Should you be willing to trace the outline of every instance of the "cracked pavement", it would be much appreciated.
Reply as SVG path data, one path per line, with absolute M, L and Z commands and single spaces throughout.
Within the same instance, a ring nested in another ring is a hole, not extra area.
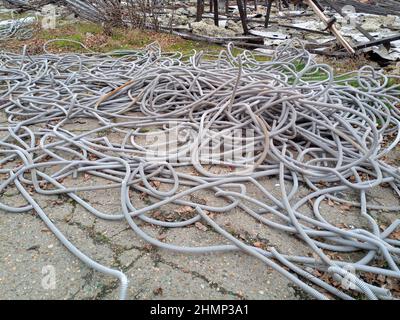
M 48 196 L 33 194 L 34 198 L 41 206 L 49 217 L 70 241 L 86 254 L 101 264 L 122 270 L 129 277 L 128 299 L 308 299 L 307 295 L 298 290 L 285 278 L 259 261 L 241 252 L 195 255 L 180 254 L 154 248 L 136 235 L 125 221 L 105 221 L 97 218 L 66 196 Z M 119 282 L 115 279 L 92 270 L 70 253 L 47 228 L 35 212 L 16 214 L 0 211 L 0 299 L 117 299 Z M 272 246 L 284 253 L 308 255 L 312 254 L 309 248 L 297 238 L 262 225 L 236 208 L 230 212 L 216 215 L 214 220 L 245 242 L 258 242 L 265 247 Z M 164 242 L 192 246 L 216 244 L 226 244 L 227 240 L 205 225 L 201 227 L 191 226 L 186 228 L 170 229 L 152 226 L 141 222 L 141 228 Z M 99 210 L 110 213 L 120 211 L 119 189 L 78 192 L 81 197 Z M 366 226 L 367 222 L 361 218 L 356 208 L 345 209 L 323 203 L 325 218 L 335 224 L 345 224 L 353 226 Z M 1 202 L 21 207 L 27 203 L 15 188 L 9 187 L 0 197 Z M 398 204 L 399 200 L 394 194 L 376 188 L 369 196 L 379 204 Z M 55 269 L 56 288 L 44 289 L 42 283 L 48 266 Z M 381 224 L 388 224 L 397 218 L 399 214 L 377 211 L 372 213 Z M 92 177 L 88 180 L 83 177 L 64 181 L 64 185 L 95 185 L 100 178 Z M 220 199 L 205 191 L 195 196 L 211 205 L 221 205 Z M 271 179 L 260 182 L 274 193 L 279 194 L 278 182 Z M 85 119 L 75 123 L 70 129 L 80 130 L 83 120 L 86 130 L 97 124 Z M 169 205 L 162 208 L 162 216 L 176 213 L 176 207 Z M 146 204 L 153 199 L 141 199 L 140 194 L 132 194 L 134 202 Z M 251 196 L 257 196 L 257 190 L 249 186 L 248 191 Z M 298 199 L 308 193 L 308 189 L 300 189 Z M 399 151 L 390 157 L 397 162 Z M 0 122 L 5 123 L 4 114 L 1 114 Z M 311 209 L 304 214 L 313 215 Z M 277 217 L 268 216 L 271 220 Z
M 35 198 L 59 229 L 81 250 L 100 263 L 120 269 L 126 273 L 130 281 L 128 297 L 132 299 L 185 299 L 291 299 L 296 297 L 287 280 L 275 272 L 266 268 L 264 264 L 238 252 L 222 254 L 190 255 L 179 254 L 157 249 L 137 237 L 125 222 L 113 222 L 96 219 L 84 210 L 75 206 L 68 200 L 62 203 L 54 197 L 35 196 Z M 111 277 L 105 276 L 87 267 L 77 259 L 63 247 L 35 213 L 27 214 L 15 214 L 0 212 L 0 298 L 5 299 L 117 299 L 119 282 Z M 148 233 L 165 238 L 167 242 L 194 245 L 227 242 L 211 230 L 203 231 L 194 227 L 182 229 L 167 230 L 160 227 L 142 226 Z M 54 266 L 56 273 L 56 288 L 52 290 L 44 290 L 41 284 L 44 275 L 42 271 L 45 266 Z M 8 190 L 0 200 L 6 203 L 20 204 L 24 203 L 20 196 Z M 95 208 L 107 210 L 112 207 L 111 197 Z

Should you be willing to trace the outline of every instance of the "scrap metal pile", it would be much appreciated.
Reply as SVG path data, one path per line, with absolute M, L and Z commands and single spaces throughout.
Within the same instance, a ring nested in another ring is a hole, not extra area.
M 369 273 L 389 277 L 397 281 L 400 277 L 400 241 L 392 236 L 400 226 L 398 219 L 384 229 L 371 214 L 372 210 L 400 211 L 399 203 L 380 205 L 371 201 L 369 192 L 379 187 L 400 198 L 400 171 L 383 160 L 400 141 L 400 95 L 399 76 L 388 76 L 369 67 L 336 78 L 328 65 L 317 64 L 301 44 L 289 42 L 278 48 L 271 61 L 261 62 L 248 50 L 237 56 L 232 55 L 232 46 L 212 59 L 203 59 L 201 52 L 186 58 L 178 53 L 164 53 L 154 44 L 141 51 L 117 53 L 123 56 L 93 54 L 81 55 L 75 54 L 30 56 L 26 54 L 2 53 L 0 57 L 0 110 L 8 115 L 8 126 L 1 126 L 0 155 L 1 193 L 15 186 L 27 202 L 21 207 L 0 203 L 1 214 L 20 214 L 35 211 L 54 234 L 75 256 L 97 271 L 117 277 L 121 282 L 120 297 L 125 298 L 128 284 L 126 276 L 120 271 L 99 264 L 75 247 L 48 216 L 50 208 L 43 209 L 36 199 L 37 195 L 64 195 L 99 219 L 126 222 L 135 234 L 156 247 L 186 254 L 221 253 L 240 250 L 263 262 L 287 278 L 311 296 L 318 299 L 352 299 L 358 295 L 373 299 L 391 299 L 391 291 L 368 281 L 363 275 Z M 249 244 L 217 222 L 216 217 L 230 214 L 234 209 L 267 227 L 292 235 L 308 247 L 312 255 L 293 255 L 273 246 L 262 247 Z M 147 233 L 145 226 L 161 226 L 165 228 L 187 228 L 199 222 L 209 225 L 226 240 L 209 246 L 191 246 L 163 241 Z M 120 192 L 121 212 L 101 212 L 81 196 L 80 192 L 114 188 Z M 329 222 L 323 205 L 331 202 L 349 206 L 358 212 L 365 225 L 351 228 Z M 192 215 L 183 214 L 172 221 L 151 215 L 154 211 L 171 204 L 191 209 Z M 191 196 L 200 191 L 209 191 L 224 204 L 218 205 L 194 200 Z M 99 126 L 76 132 L 70 129 L 71 124 L 84 118 L 97 120 Z M 169 143 L 161 140 L 148 144 L 148 140 L 175 131 L 172 148 L 163 148 Z M 150 196 L 150 203 L 134 202 L 134 192 Z M 213 143 L 212 157 L 202 157 L 202 150 Z M 102 184 L 79 184 L 91 177 L 103 180 Z M 265 185 L 265 180 L 279 180 L 274 191 Z M 333 281 L 348 280 L 354 285 L 347 289 Z M 262 195 L 258 198 L 247 191 L 251 185 Z M 348 260 L 333 258 L 340 253 L 348 254 Z M 235 134 L 251 130 L 253 138 Z
M 0 21 L 0 41 L 4 41 L 12 39 L 25 40 L 31 38 L 33 34 L 33 25 L 36 21 L 34 17 L 27 17 L 22 19 L 14 20 Z
M 330 1 L 322 0 L 321 2 L 329 5 L 329 2 L 333 2 L 338 5 L 342 7 L 346 6 L 352 6 L 359 12 L 363 12 L 371 14 L 375 14 L 386 15 L 395 14 L 400 15 L 400 0 L 336 0 Z

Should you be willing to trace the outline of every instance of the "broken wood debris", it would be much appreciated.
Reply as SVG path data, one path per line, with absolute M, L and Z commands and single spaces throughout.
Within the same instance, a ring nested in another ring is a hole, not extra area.
M 316 0 L 307 0 L 308 3 L 321 20 L 327 25 L 327 29 L 328 29 L 334 34 L 337 39 L 350 54 L 355 54 L 355 50 L 353 49 L 351 45 L 341 34 L 334 23 L 335 21 L 331 19 L 330 19 L 323 13 L 322 8 L 318 3 Z
M 6 0 L 7 4 L 25 10 L 34 8 L 37 3 L 43 4 L 53 2 L 69 9 L 82 18 L 105 25 L 107 29 L 120 26 L 151 29 L 158 31 L 182 34 L 186 38 L 198 39 L 216 43 L 226 43 L 228 38 L 237 45 L 242 45 L 253 48 L 268 48 L 272 49 L 286 39 L 300 38 L 310 50 L 315 49 L 318 54 L 342 56 L 344 48 L 350 55 L 372 51 L 377 52 L 383 51 L 385 59 L 395 60 L 400 58 L 400 43 L 398 39 L 400 28 L 400 0 L 385 1 L 371 0 L 367 2 L 359 0 L 346 1 L 336 0 L 266 0 L 262 2 L 255 0 L 191 0 L 187 2 L 179 2 L 168 0 L 162 0 L 150 2 L 144 6 L 139 6 L 140 0 L 121 1 L 117 0 L 102 1 L 96 0 L 83 1 L 61 0 L 39 0 L 23 1 L 24 5 L 18 0 Z M 347 13 L 345 5 L 354 6 L 354 12 Z
M 374 46 L 381 45 L 390 44 L 390 43 L 395 41 L 400 40 L 400 34 L 394 36 L 388 37 L 381 39 L 374 40 L 363 44 L 357 45 L 354 48 L 357 50 L 359 50 Z

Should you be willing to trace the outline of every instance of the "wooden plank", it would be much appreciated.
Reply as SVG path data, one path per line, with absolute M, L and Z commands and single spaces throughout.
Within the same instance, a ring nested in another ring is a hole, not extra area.
M 198 22 L 202 20 L 202 16 L 204 12 L 204 4 L 203 0 L 197 0 L 197 5 L 196 18 L 196 22 Z
M 267 1 L 266 6 L 266 13 L 264 27 L 267 28 L 268 28 L 270 20 L 270 17 L 272 5 L 273 0 L 265 0 Z
M 339 42 L 346 50 L 348 52 L 351 54 L 355 54 L 355 50 L 352 47 L 348 42 L 341 34 L 334 23 L 330 24 L 330 19 L 322 12 L 319 5 L 314 2 L 316 0 L 306 0 L 309 5 L 322 21 L 326 24 L 328 28 L 335 36 Z
M 190 33 L 181 32 L 173 31 L 173 34 L 180 36 L 186 39 L 202 41 L 210 42 L 223 43 L 240 41 L 243 42 L 243 41 L 255 43 L 264 43 L 264 39 L 263 37 L 255 36 L 246 36 L 224 37 L 211 37 L 207 36 L 197 35 Z
M 247 23 L 247 12 L 244 4 L 244 0 L 237 0 L 237 4 L 240 16 L 242 22 L 242 26 L 244 31 L 244 34 L 247 35 L 249 34 L 249 29 Z
M 383 44 L 387 44 L 393 41 L 395 41 L 400 40 L 400 34 L 397 34 L 397 35 L 376 40 L 366 43 L 357 45 L 353 48 L 356 50 L 359 50 L 367 48 L 374 46 L 382 45 Z
M 290 28 L 302 31 L 306 31 L 305 32 L 318 34 L 326 36 L 330 36 L 331 34 L 328 32 L 316 30 L 300 27 L 292 25 L 278 23 L 278 26 L 285 28 Z
M 218 0 L 213 0 L 214 8 L 214 24 L 215 26 L 219 26 L 219 5 Z

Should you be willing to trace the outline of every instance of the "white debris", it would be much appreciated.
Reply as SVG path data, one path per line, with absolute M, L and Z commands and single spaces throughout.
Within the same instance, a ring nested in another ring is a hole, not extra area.
M 193 33 L 199 35 L 213 37 L 233 37 L 237 34 L 234 31 L 227 29 L 215 26 L 214 24 L 208 23 L 205 21 L 201 21 L 199 22 L 195 22 L 191 24 Z
M 16 19 L 4 20 L 0 21 L 0 27 L 6 27 L 12 24 L 16 23 L 20 25 L 28 25 L 33 24 L 38 20 L 34 17 L 25 17 L 27 18 Z
M 264 37 L 266 38 L 278 40 L 285 40 L 290 38 L 290 36 L 286 34 L 279 32 L 274 32 L 258 30 L 250 30 L 251 34 Z
M 292 23 L 291 25 L 296 27 L 319 31 L 324 29 L 325 28 L 325 24 L 321 21 L 315 20 L 309 20 L 311 21 L 307 21 Z
M 235 22 L 231 20 L 228 20 L 226 24 L 226 28 L 233 31 L 237 34 L 242 34 L 244 33 L 242 25 L 240 22 Z

